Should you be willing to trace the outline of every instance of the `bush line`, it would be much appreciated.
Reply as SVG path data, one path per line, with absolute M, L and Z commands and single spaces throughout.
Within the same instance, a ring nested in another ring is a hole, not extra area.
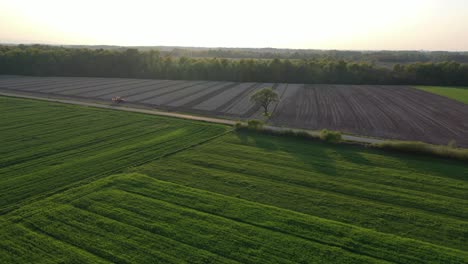
M 461 160 L 464 161 L 468 161 L 468 149 L 460 148 L 456 148 L 454 141 L 450 141 L 447 146 L 441 145 L 437 145 L 416 141 L 409 141 L 387 140 L 382 142 L 369 144 L 365 146 L 383 150 L 388 150 L 412 154 L 419 154 L 437 157 Z M 235 125 L 235 131 L 252 131 L 259 132 L 263 134 L 294 137 L 306 139 L 319 140 L 331 143 L 349 143 L 349 141 L 343 141 L 341 131 L 334 131 L 325 129 L 321 130 L 319 135 L 315 135 L 307 132 L 308 131 L 296 131 L 291 129 L 283 130 L 275 130 L 264 126 L 264 122 L 257 120 L 250 120 L 246 123 L 238 122 Z
M 264 134 L 274 135 L 296 137 L 306 139 L 321 140 L 327 142 L 334 143 L 338 143 L 342 141 L 342 133 L 338 131 L 333 131 L 325 129 L 321 130 L 319 135 L 314 135 L 305 131 L 298 131 L 290 129 L 282 130 L 277 130 L 270 128 L 264 126 L 264 122 L 257 120 L 249 120 L 246 124 L 238 121 L 235 125 L 235 131 L 255 131 Z
M 445 158 L 456 159 L 466 161 L 468 161 L 468 149 L 455 148 L 452 144 L 447 146 L 441 145 L 435 145 L 422 142 L 414 141 L 396 141 L 390 140 L 385 142 L 371 144 L 371 148 L 372 147 L 380 149 L 389 150 L 407 153 L 414 153 L 427 155 Z

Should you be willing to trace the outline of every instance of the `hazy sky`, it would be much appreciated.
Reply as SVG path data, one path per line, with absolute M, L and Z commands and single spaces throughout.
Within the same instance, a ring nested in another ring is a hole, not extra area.
M 264 47 L 289 48 L 334 49 L 451 50 L 468 50 L 468 0 L 293 0 L 284 1 L 238 0 L 170 0 L 165 1 L 133 0 L 129 1 L 85 0 L 76 1 L 58 0 L 0 0 L 0 42 L 9 43 L 85 44 L 132 45 L 166 45 L 220 47 Z

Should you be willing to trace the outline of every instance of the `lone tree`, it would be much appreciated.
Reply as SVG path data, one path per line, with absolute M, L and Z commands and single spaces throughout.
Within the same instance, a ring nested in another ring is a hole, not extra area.
M 279 97 L 277 93 L 271 88 L 264 88 L 256 92 L 251 96 L 250 100 L 261 106 L 264 110 L 264 115 L 268 117 L 271 114 L 268 112 L 268 108 L 271 103 L 279 101 Z

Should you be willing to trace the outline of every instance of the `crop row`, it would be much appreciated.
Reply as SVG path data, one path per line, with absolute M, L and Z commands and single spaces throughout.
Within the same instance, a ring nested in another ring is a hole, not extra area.
M 281 141 L 273 137 L 241 134 L 225 136 L 195 149 L 174 155 L 169 159 L 162 159 L 132 170 L 155 177 L 159 179 L 253 201 L 338 221 L 435 244 L 461 249 L 468 244 L 467 235 L 468 231 L 467 214 L 467 196 L 468 184 L 465 179 L 468 174 L 466 166 L 457 162 L 449 162 L 445 164 L 436 160 L 419 160 L 410 156 L 401 158 L 377 152 L 370 152 L 346 147 L 331 149 L 325 145 L 315 144 L 311 146 L 295 140 Z
M 3 226 L 3 241 L 16 240 L 7 230 L 24 228 L 39 235 L 45 234 L 61 243 L 74 246 L 73 251 L 82 251 L 100 259 L 118 263 L 155 261 L 168 263 L 182 261 L 194 262 L 247 263 L 309 263 L 313 262 L 354 263 L 422 263 L 442 261 L 446 263 L 457 263 L 466 260 L 468 255 L 464 252 L 353 226 L 279 208 L 194 189 L 158 180 L 140 174 L 125 174 L 105 178 L 79 188 L 68 191 L 14 212 L 6 217 L 10 222 Z M 15 251 L 4 256 L 13 258 Z M 58 252 L 58 255 L 72 254 L 66 252 Z
M 88 109 L 80 107 L 7 98 L 1 98 L 0 108 L 8 109 L 8 113 L 0 121 L 0 137 L 5 140 L 2 147 L 2 156 L 0 160 L 0 211 L 16 207 L 17 203 L 60 188 L 90 177 L 98 177 L 155 159 L 166 154 L 207 139 L 224 132 L 225 127 L 137 114 L 128 115 L 122 112 Z M 10 122 L 12 118 L 20 118 L 21 123 Z M 23 108 L 22 105 L 33 105 L 33 108 Z M 17 106 L 16 112 L 11 102 Z

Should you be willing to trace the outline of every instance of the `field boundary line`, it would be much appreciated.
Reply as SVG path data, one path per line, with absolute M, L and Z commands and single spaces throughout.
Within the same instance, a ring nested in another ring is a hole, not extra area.
M 100 174 L 84 178 L 81 180 L 51 191 L 40 194 L 36 196 L 13 205 L 0 208 L 0 216 L 5 216 L 27 205 L 33 204 L 40 201 L 61 193 L 70 189 L 76 188 L 93 182 L 100 179 L 105 178 L 118 173 L 122 173 L 126 170 L 152 162 L 181 152 L 198 146 L 206 143 L 228 134 L 233 132 L 235 129 L 228 129 L 228 130 L 216 135 L 179 149 L 174 150 L 159 156 L 131 164 L 126 167 L 119 168 L 105 172 L 100 173 Z
M 61 103 L 92 107 L 107 109 L 141 113 L 146 114 L 165 116 L 191 120 L 200 121 L 211 123 L 223 124 L 228 125 L 235 125 L 236 122 L 232 120 L 222 119 L 218 118 L 204 117 L 192 115 L 176 113 L 160 111 L 158 110 L 151 110 L 135 108 L 131 108 L 123 106 L 118 106 L 110 105 L 95 103 L 84 102 L 71 100 L 51 98 L 47 97 L 43 97 L 27 95 L 12 93 L 7 93 L 0 90 L 0 95 L 12 97 L 40 100 Z
M 154 115 L 184 119 L 212 123 L 234 126 L 238 122 L 232 120 L 213 117 L 209 117 L 186 114 L 181 113 L 169 112 L 154 109 L 153 110 L 131 107 L 112 105 L 101 103 L 97 103 L 85 102 L 77 100 L 60 99 L 56 98 L 21 94 L 17 93 L 0 91 L 0 96 L 5 96 L 29 99 L 40 100 L 52 102 L 68 104 L 91 107 L 106 109 L 140 113 Z M 384 141 L 384 139 L 380 139 L 369 137 L 343 134 L 342 137 L 346 141 L 368 144 L 376 143 L 380 143 Z M 264 127 L 277 131 L 285 131 L 306 132 L 314 136 L 319 136 L 320 132 L 318 131 L 294 128 L 273 126 L 268 125 Z

